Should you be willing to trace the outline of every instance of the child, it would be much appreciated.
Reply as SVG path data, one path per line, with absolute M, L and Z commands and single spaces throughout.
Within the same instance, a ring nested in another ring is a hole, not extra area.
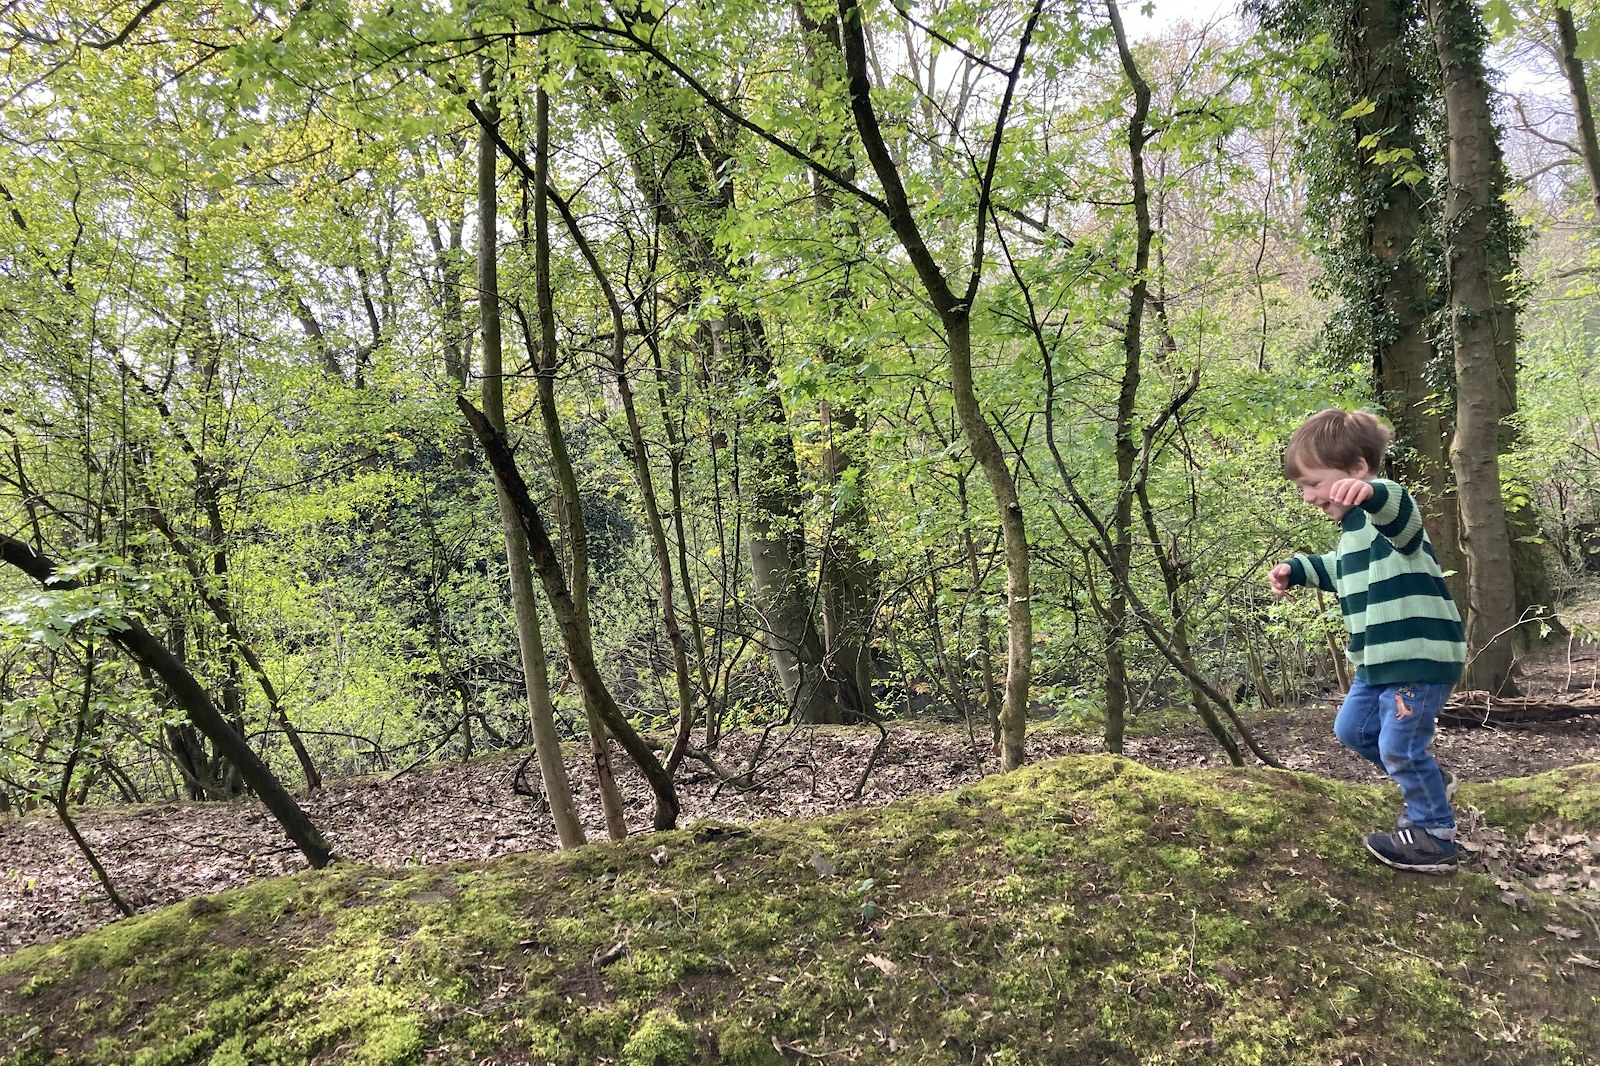
M 1454 776 L 1442 770 L 1430 752 L 1437 717 L 1463 667 L 1466 647 L 1460 616 L 1448 592 L 1414 498 L 1400 484 L 1377 477 L 1390 437 L 1388 429 L 1370 414 L 1333 409 L 1313 413 L 1294 433 L 1285 452 L 1284 473 L 1301 487 L 1303 499 L 1341 526 L 1337 550 L 1322 556 L 1297 555 L 1273 568 L 1269 579 L 1274 595 L 1281 596 L 1294 586 L 1309 585 L 1337 594 L 1350 638 L 1346 653 L 1358 670 L 1334 723 L 1341 743 L 1380 767 L 1400 786 L 1406 809 L 1394 832 L 1366 834 L 1362 842 L 1377 860 L 1402 870 L 1446 874 L 1454 871 L 1460 853 L 1449 795 Z

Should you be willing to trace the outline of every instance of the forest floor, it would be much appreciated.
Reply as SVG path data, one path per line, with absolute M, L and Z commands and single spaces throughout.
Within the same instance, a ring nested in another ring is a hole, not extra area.
M 758 788 L 738 791 L 690 761 L 679 775 L 682 826 L 704 819 L 738 823 L 773 817 L 814 816 L 957 788 L 995 769 L 986 737 L 972 738 L 963 725 L 892 725 L 864 781 L 862 773 L 881 738 L 874 729 L 817 728 L 729 735 L 716 753 L 724 766 L 740 767 L 759 748 Z M 386 868 L 554 849 L 554 829 L 540 798 L 521 795 L 512 785 L 524 753 L 497 753 L 470 761 L 333 782 L 301 801 L 344 860 Z M 303 861 L 258 803 L 162 803 L 81 811 L 78 824 L 124 897 L 142 911 L 305 867 Z M 1474 868 L 1494 873 L 1508 893 L 1521 884 L 1566 894 L 1587 913 L 1600 906 L 1600 843 L 1580 834 L 1534 829 L 1513 837 L 1484 823 L 1470 803 L 1473 783 L 1530 776 L 1555 768 L 1600 761 L 1600 715 L 1541 723 L 1440 730 L 1435 749 L 1468 786 L 1456 803 Z M 117 915 L 53 813 L 38 811 L 0 819 L 0 953 L 101 927 Z M 1247 717 L 1261 743 L 1289 769 L 1352 782 L 1375 783 L 1380 776 L 1337 744 L 1331 729 L 1336 702 L 1324 700 L 1294 708 L 1251 709 Z M 1226 765 L 1226 757 L 1191 714 L 1142 715 L 1124 753 L 1155 768 L 1176 769 Z M 1527 694 L 1591 700 L 1600 693 L 1600 645 L 1570 642 L 1523 660 L 1521 684 Z M 1104 750 L 1099 736 L 1042 724 L 1029 731 L 1029 761 Z M 586 758 L 568 758 L 591 840 L 604 834 Z M 650 825 L 649 792 L 636 777 L 622 776 L 631 825 L 641 831 Z

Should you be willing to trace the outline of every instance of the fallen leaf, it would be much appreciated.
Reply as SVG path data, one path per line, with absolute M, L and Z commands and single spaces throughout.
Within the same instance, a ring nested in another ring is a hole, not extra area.
M 1561 939 L 1578 939 L 1582 936 L 1578 930 L 1563 926 L 1552 924 L 1548 924 L 1543 927 Z
M 875 954 L 869 953 L 862 957 L 861 961 L 870 964 L 887 976 L 893 976 L 899 969 L 898 965 L 891 960 Z
M 1528 911 L 1532 909 L 1531 901 L 1524 893 L 1514 890 L 1508 890 L 1500 893 L 1500 899 L 1515 910 Z

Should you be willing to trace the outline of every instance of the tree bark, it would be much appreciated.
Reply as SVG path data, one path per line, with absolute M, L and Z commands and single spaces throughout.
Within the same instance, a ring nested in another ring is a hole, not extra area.
M 860 549 L 869 542 L 867 470 L 853 458 L 859 424 L 859 414 L 852 399 L 834 398 L 820 401 L 819 416 L 823 441 L 822 472 L 833 493 L 832 522 L 820 546 L 819 576 L 825 655 L 831 673 L 852 680 L 841 688 L 841 695 L 858 717 L 876 718 L 872 700 L 873 676 L 870 642 L 877 596 L 878 572 Z M 826 83 L 820 68 L 824 55 L 842 56 L 838 19 L 814 20 L 807 14 L 804 3 L 795 4 L 813 90 L 820 93 Z M 839 211 L 834 186 L 813 171 L 812 188 L 819 228 L 829 226 Z M 847 369 L 845 380 L 854 382 L 859 359 L 850 359 L 825 337 L 817 343 L 825 365 Z M 852 298 L 849 271 L 826 299 L 831 318 L 846 313 Z M 846 219 L 841 226 L 852 241 L 860 235 L 854 219 Z M 848 178 L 855 178 L 854 162 L 849 160 L 840 170 Z M 827 42 L 826 53 L 815 46 L 818 38 Z
M 744 419 L 740 440 L 750 449 L 737 486 L 746 523 L 744 547 L 763 630 L 760 638 L 774 666 L 794 719 L 806 723 L 838 723 L 851 716 L 853 679 L 831 668 L 817 623 L 818 595 L 810 580 L 798 463 L 781 394 L 769 387 L 775 375 L 764 323 L 746 307 L 729 306 L 721 319 L 708 323 L 717 364 L 748 384 L 756 397 Z M 734 206 L 734 183 L 725 179 L 731 162 L 702 114 L 667 96 L 656 72 L 648 71 L 637 85 L 624 85 L 611 70 L 584 69 L 603 102 L 618 112 L 613 128 L 627 150 L 639 185 L 654 205 L 678 257 L 693 279 L 705 278 L 733 289 L 734 270 L 710 236 Z M 640 99 L 651 101 L 641 118 Z
M 1106 717 L 1105 743 L 1108 751 L 1122 753 L 1129 686 L 1124 642 L 1127 635 L 1127 599 L 1123 592 L 1131 577 L 1134 471 L 1139 450 L 1133 435 L 1142 370 L 1143 314 L 1149 295 L 1150 250 L 1153 234 L 1143 148 L 1150 134 L 1146 126 L 1152 91 L 1135 63 L 1115 0 L 1108 0 L 1106 7 L 1121 64 L 1133 95 L 1134 106 L 1127 125 L 1126 141 L 1130 170 L 1130 192 L 1135 214 L 1135 252 L 1130 277 L 1128 308 L 1123 330 L 1124 363 L 1114 424 L 1118 488 L 1112 522 L 1113 541 L 1109 548 L 1113 587 L 1107 606 L 1105 711 Z
M 1495 300 L 1494 253 L 1495 165 L 1499 155 L 1482 52 L 1482 31 L 1474 5 L 1466 0 L 1426 0 L 1426 10 L 1442 75 L 1449 144 L 1447 163 L 1449 181 L 1444 211 L 1449 307 L 1457 380 L 1457 418 L 1450 454 L 1460 499 L 1462 547 L 1467 561 L 1469 596 L 1466 615 L 1469 661 L 1463 686 L 1500 694 L 1508 689 L 1513 662 L 1512 628 L 1517 623 L 1510 529 L 1500 480 L 1499 447 L 1502 392 L 1499 346 L 1515 327 L 1512 310 Z
M 1600 140 L 1597 136 L 1592 104 L 1584 64 L 1578 53 L 1577 31 L 1571 10 L 1565 3 L 1552 4 L 1556 31 L 1557 54 L 1562 71 L 1566 78 L 1573 101 L 1582 159 L 1590 185 L 1590 201 L 1600 217 Z
M 993 494 L 999 511 L 1006 570 L 1008 653 L 1001 721 L 1002 768 L 1017 769 L 1025 760 L 1025 738 L 1032 664 L 1032 632 L 1030 559 L 1024 517 L 1012 474 L 977 397 L 973 373 L 970 310 L 982 273 L 990 180 L 1013 93 L 1040 9 L 1035 6 L 1022 33 L 1017 56 L 997 118 L 977 214 L 969 283 L 965 295 L 957 296 L 925 242 L 874 110 L 862 13 L 857 0 L 839 0 L 839 10 L 852 110 L 865 153 L 884 191 L 884 214 L 917 274 L 945 332 L 955 407 L 966 441 Z
M 555 377 L 558 363 L 556 322 L 550 283 L 548 185 L 549 126 L 548 96 L 542 87 L 535 90 L 534 159 L 531 196 L 534 216 L 531 236 L 534 249 L 537 338 L 524 319 L 523 332 L 535 372 L 535 384 L 550 466 L 559 487 L 558 528 L 565 531 L 573 604 L 586 629 L 590 623 L 590 566 L 587 529 L 582 513 L 581 496 L 556 402 Z M 598 788 L 609 836 L 616 841 L 627 837 L 625 809 L 611 759 L 610 740 L 598 708 L 592 704 L 590 687 L 580 685 Z
M 1354 6 L 1354 34 L 1346 39 L 1346 63 L 1357 79 L 1347 93 L 1352 99 L 1373 101 L 1376 111 L 1354 119 L 1357 139 L 1375 138 L 1374 147 L 1355 151 L 1361 203 L 1366 207 L 1363 250 L 1374 269 L 1360 271 L 1368 283 L 1370 335 L 1375 391 L 1407 453 L 1399 473 L 1422 505 L 1429 534 L 1453 595 L 1464 603 L 1468 592 L 1460 539 L 1458 507 L 1448 453 L 1449 427 L 1439 408 L 1443 387 L 1430 370 L 1440 354 L 1430 334 L 1430 321 L 1442 302 L 1428 279 L 1420 243 L 1430 223 L 1420 185 L 1400 178 L 1400 167 L 1419 168 L 1425 157 L 1415 79 L 1407 68 L 1405 18 L 1396 0 L 1357 0 Z M 1377 150 L 1411 152 L 1394 163 L 1378 161 Z

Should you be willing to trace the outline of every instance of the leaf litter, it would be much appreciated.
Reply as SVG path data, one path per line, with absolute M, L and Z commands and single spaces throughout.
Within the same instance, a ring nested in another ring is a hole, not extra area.
M 680 824 L 709 839 L 739 832 L 738 825 L 772 817 L 809 817 L 957 788 L 998 769 L 984 731 L 946 722 L 941 725 L 892 725 L 865 784 L 860 773 L 880 741 L 878 731 L 837 727 L 781 730 L 766 736 L 766 759 L 754 773 L 758 787 L 740 790 L 691 762 L 680 773 Z M 465 763 L 438 764 L 403 775 L 336 780 L 300 801 L 344 860 L 384 867 L 406 867 L 554 849 L 558 841 L 543 798 L 518 795 L 512 784 L 523 753 L 501 752 Z M 246 798 L 232 803 L 171 802 L 83 809 L 78 824 L 124 897 L 141 911 L 306 868 L 303 859 L 260 805 Z M 119 917 L 70 839 L 48 811 L 0 817 L 0 953 L 87 931 Z M 1600 858 L 1590 837 L 1536 825 L 1513 837 L 1464 806 L 1459 812 L 1468 867 L 1497 877 L 1507 906 L 1526 906 L 1526 888 L 1556 894 L 1572 908 L 1573 928 L 1600 935 Z M 1435 752 L 1469 784 L 1600 761 L 1600 718 L 1580 717 L 1496 727 L 1440 729 Z M 1252 713 L 1258 737 L 1288 768 L 1348 781 L 1377 783 L 1381 775 L 1338 745 L 1331 728 L 1335 701 Z M 1225 765 L 1226 757 L 1198 724 L 1182 720 L 1126 740 L 1125 755 L 1166 770 Z M 1030 728 L 1027 757 L 1032 761 L 1104 750 L 1099 736 L 1040 723 Z M 605 826 L 587 758 L 571 757 L 568 771 L 590 840 L 605 839 Z M 652 814 L 649 791 L 637 774 L 618 765 L 631 832 L 648 832 Z M 758 749 L 761 731 L 725 734 L 716 756 L 722 765 L 742 767 Z M 813 861 L 820 877 L 830 876 L 829 860 L 818 852 Z M 1575 953 L 1572 965 L 1596 966 Z

